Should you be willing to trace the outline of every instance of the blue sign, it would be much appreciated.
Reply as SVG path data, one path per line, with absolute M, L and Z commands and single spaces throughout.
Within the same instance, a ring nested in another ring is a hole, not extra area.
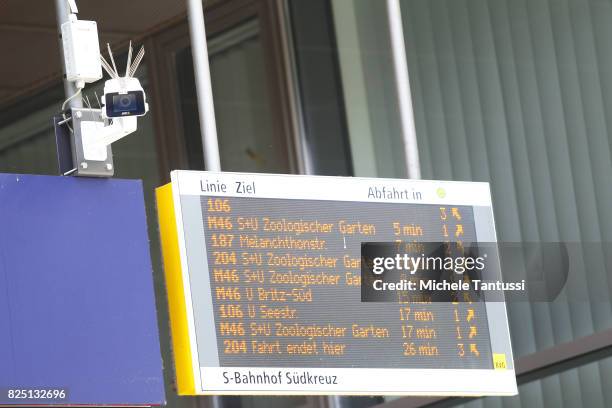
M 160 405 L 165 403 L 162 369 L 142 184 L 140 180 L 93 179 L 47 176 L 0 174 L 0 404 L 21 405 Z

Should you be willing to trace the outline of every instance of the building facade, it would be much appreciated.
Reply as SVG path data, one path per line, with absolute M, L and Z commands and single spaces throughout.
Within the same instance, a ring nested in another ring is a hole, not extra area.
M 122 67 L 129 39 L 146 46 L 145 60 L 137 75 L 146 89 L 151 110 L 139 123 L 138 132 L 113 146 L 118 177 L 144 180 L 168 401 L 170 407 L 370 407 L 464 406 L 469 407 L 611 407 L 612 403 L 612 251 L 612 172 L 612 2 L 605 0 L 402 0 L 401 5 L 422 178 L 491 182 L 500 242 L 573 242 L 582 249 L 569 274 L 579 280 L 580 297 L 564 293 L 553 302 L 508 304 L 508 309 L 520 394 L 515 397 L 474 399 L 306 397 L 270 397 L 178 398 L 174 390 L 168 317 L 155 214 L 154 188 L 168 181 L 171 169 L 205 169 L 185 0 L 78 1 L 81 19 L 97 20 L 103 42 L 110 42 Z M 222 170 L 233 171 L 380 177 L 407 177 L 385 2 L 381 0 L 207 0 L 205 6 L 211 74 Z M 58 174 L 51 116 L 58 112 L 64 99 L 53 1 L 3 0 L 0 11 L 0 172 Z M 103 82 L 86 89 L 86 102 L 96 106 Z

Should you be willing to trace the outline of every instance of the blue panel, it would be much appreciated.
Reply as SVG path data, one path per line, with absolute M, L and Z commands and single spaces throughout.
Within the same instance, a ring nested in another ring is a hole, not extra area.
M 163 378 L 155 308 L 151 266 L 141 181 L 132 180 L 71 178 L 65 177 L 0 174 L 0 390 L 10 387 L 68 387 L 68 400 L 61 403 L 78 404 L 160 405 L 164 402 Z M 0 404 L 10 402 L 0 394 Z M 20 401 L 28 406 L 33 401 Z

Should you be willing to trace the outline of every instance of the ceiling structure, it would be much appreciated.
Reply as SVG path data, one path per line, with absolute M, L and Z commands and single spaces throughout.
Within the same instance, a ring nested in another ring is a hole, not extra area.
M 55 0 L 1 0 L 0 5 L 0 107 L 33 91 L 58 82 L 61 77 L 58 31 L 56 21 Z M 185 0 L 77 0 L 79 11 L 79 19 L 96 21 L 98 25 L 100 44 L 110 43 L 112 47 L 121 46 L 131 39 L 136 40 L 167 25 L 185 17 Z

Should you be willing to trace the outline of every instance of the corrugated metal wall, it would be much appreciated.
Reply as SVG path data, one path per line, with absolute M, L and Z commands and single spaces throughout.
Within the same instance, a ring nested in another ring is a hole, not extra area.
M 424 178 L 491 181 L 499 239 L 503 241 L 565 241 L 582 243 L 582 256 L 573 272 L 584 275 L 583 291 L 592 301 L 582 301 L 564 296 L 553 303 L 509 304 L 509 313 L 515 356 L 523 356 L 612 326 L 612 309 L 609 299 L 612 292 L 611 255 L 592 243 L 612 241 L 612 136 L 612 3 L 608 1 L 563 0 L 403 0 L 402 5 L 419 144 Z M 468 405 L 492 407 L 503 406 L 612 407 L 612 360 L 587 366 L 522 387 L 518 398 L 480 400 Z

